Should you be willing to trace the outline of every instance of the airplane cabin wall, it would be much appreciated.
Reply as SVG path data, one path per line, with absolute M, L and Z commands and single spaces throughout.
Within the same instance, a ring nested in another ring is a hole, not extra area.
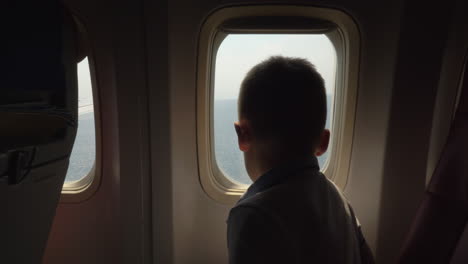
M 402 19 L 402 29 L 400 35 L 398 55 L 392 95 L 391 114 L 389 122 L 384 169 L 382 184 L 383 188 L 381 194 L 378 238 L 376 255 L 385 263 L 393 263 L 408 231 L 425 189 L 427 162 L 427 154 L 429 150 L 434 107 L 442 61 L 453 6 L 448 1 L 442 6 L 438 3 L 426 3 L 422 7 L 420 3 L 408 1 L 405 5 L 404 15 Z
M 94 72 L 97 82 L 92 84 L 96 90 L 97 118 L 100 122 L 101 132 L 96 141 L 101 141 L 101 155 L 102 159 L 100 183 L 96 192 L 88 199 L 75 203 L 61 202 L 57 210 L 44 258 L 44 263 L 150 263 L 152 259 L 151 241 L 152 237 L 151 220 L 151 179 L 149 172 L 148 99 L 146 86 L 145 29 L 142 13 L 143 9 L 141 2 L 123 1 L 80 1 L 70 0 L 65 3 L 83 23 L 88 32 L 90 47 L 90 65 L 95 65 Z
M 172 146 L 173 168 L 173 201 L 174 263 L 218 263 L 226 259 L 226 229 L 225 222 L 229 208 L 211 200 L 201 189 L 197 173 L 195 96 L 196 96 L 195 78 L 198 31 L 203 19 L 214 9 L 231 4 L 238 5 L 244 3 L 240 1 L 224 1 L 222 5 L 215 1 L 192 2 L 188 1 L 171 1 L 169 5 L 169 17 L 170 85 L 172 109 L 171 114 L 173 136 Z M 361 65 L 354 65 L 360 68 L 360 82 L 358 94 L 358 107 L 356 115 L 355 137 L 349 186 L 346 191 L 363 225 L 364 231 L 375 253 L 379 228 L 379 211 L 385 155 L 385 146 L 394 74 L 397 56 L 402 6 L 400 1 L 389 1 L 377 3 L 366 1 L 288 1 L 289 4 L 311 4 L 317 6 L 338 8 L 348 13 L 356 20 L 361 32 Z
M 212 200 L 201 187 L 198 172 L 196 125 L 196 73 L 199 30 L 204 20 L 213 11 L 224 6 L 271 2 L 263 1 L 191 1 L 185 0 L 161 1 L 115 1 L 67 0 L 67 4 L 81 17 L 89 32 L 96 71 L 102 133 L 102 174 L 100 187 L 90 199 L 77 204 L 61 203 L 58 208 L 44 263 L 151 263 L 227 263 L 226 234 L 226 220 L 230 207 Z M 360 72 L 351 168 L 345 192 L 361 222 L 366 237 L 379 263 L 393 263 L 423 194 L 428 161 L 427 153 L 431 147 L 433 108 L 437 101 L 437 86 L 446 43 L 443 29 L 450 28 L 451 4 L 438 5 L 425 2 L 423 6 L 418 6 L 410 1 L 355 1 L 331 0 L 327 1 L 287 1 L 287 4 L 309 5 L 341 9 L 355 19 L 360 31 L 361 51 L 359 68 Z M 434 36 L 434 29 L 440 30 L 440 35 Z

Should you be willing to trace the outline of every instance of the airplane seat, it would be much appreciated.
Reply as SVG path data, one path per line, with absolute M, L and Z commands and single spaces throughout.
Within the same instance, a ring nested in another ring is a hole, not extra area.
M 0 238 L 0 263 L 41 263 L 42 255 L 45 247 L 68 167 L 69 158 L 76 135 L 78 108 L 76 60 L 78 52 L 76 44 L 76 30 L 72 17 L 58 1 L 32 1 L 15 1 L 9 4 L 5 13 L 10 23 L 7 31 L 3 36 L 8 52 L 2 53 L 0 80 L 0 118 L 2 125 L 0 132 L 0 197 L 2 214 L 0 225 L 3 229 Z
M 468 224 L 467 224 L 461 237 L 455 250 L 452 258 L 450 264 L 464 264 L 468 263 L 468 251 L 466 250 L 468 247 Z
M 399 263 L 468 263 L 468 255 L 462 249 L 468 248 L 468 225 L 468 77 L 462 82 L 462 88 L 456 113 L 451 125 L 450 132 L 438 163 L 417 213 L 400 255 Z M 468 76 L 468 67 L 464 68 L 464 76 Z

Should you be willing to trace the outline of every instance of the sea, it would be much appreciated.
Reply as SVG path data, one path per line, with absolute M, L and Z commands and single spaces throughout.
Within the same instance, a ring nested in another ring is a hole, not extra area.
M 237 138 L 234 127 L 234 122 L 238 120 L 237 115 L 237 99 L 225 99 L 223 100 L 216 100 L 214 104 L 214 146 L 216 163 L 223 173 L 231 180 L 240 184 L 252 184 L 245 169 L 243 154 L 238 148 Z M 66 182 L 71 182 L 79 180 L 87 175 L 94 165 L 96 154 L 94 112 L 90 111 L 79 115 L 79 123 L 74 146 L 71 154 L 69 166 L 66 177 Z M 318 158 L 320 167 L 324 165 L 328 157 L 328 151 L 325 154 Z M 331 103 L 331 98 L 329 95 L 328 100 L 329 110 Z M 328 118 L 326 127 L 330 127 Z
M 65 181 L 70 182 L 76 181 L 88 175 L 94 164 L 96 155 L 95 130 L 94 111 L 85 113 L 79 115 L 77 134 L 70 158 L 70 162 Z

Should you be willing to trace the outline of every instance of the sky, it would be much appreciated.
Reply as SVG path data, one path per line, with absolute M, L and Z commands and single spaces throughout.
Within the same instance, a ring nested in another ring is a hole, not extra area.
M 299 34 L 230 34 L 224 39 L 219 48 L 216 56 L 215 77 L 214 85 L 215 95 L 215 100 L 224 99 L 234 99 L 238 97 L 239 87 L 246 73 L 255 65 L 271 56 L 276 55 L 305 58 L 315 65 L 317 69 L 324 79 L 326 87 L 327 94 L 334 94 L 334 90 L 336 63 L 336 53 L 332 43 L 325 35 Z
M 78 63 L 77 69 L 78 73 L 78 94 L 79 102 L 78 101 L 79 108 L 79 115 L 87 112 L 92 111 L 93 98 L 92 93 L 92 88 L 90 72 L 89 66 L 87 57 L 85 59 Z
M 240 84 L 247 72 L 255 65 L 273 55 L 279 55 L 305 58 L 315 65 L 317 69 L 324 79 L 328 94 L 334 94 L 334 90 L 336 63 L 336 52 L 331 42 L 325 35 L 299 34 L 230 34 L 224 39 L 219 48 L 216 56 L 215 75 L 215 100 L 224 99 L 236 99 L 238 95 Z M 86 58 L 78 64 L 79 104 L 79 113 L 81 114 L 92 111 L 92 105 L 93 101 L 88 59 Z

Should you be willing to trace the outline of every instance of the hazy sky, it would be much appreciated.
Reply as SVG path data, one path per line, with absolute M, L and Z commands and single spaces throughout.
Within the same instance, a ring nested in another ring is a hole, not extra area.
M 215 99 L 232 99 L 238 97 L 239 87 L 246 73 L 255 65 L 273 55 L 280 55 L 292 57 L 299 57 L 307 59 L 314 65 L 324 78 L 328 95 L 333 93 L 335 79 L 336 61 L 336 54 L 333 46 L 329 39 L 324 35 L 286 34 L 231 34 L 226 37 L 219 47 L 216 59 L 215 76 Z
M 230 99 L 237 98 L 240 84 L 246 74 L 253 66 L 271 56 L 276 55 L 305 58 L 314 64 L 325 80 L 326 87 L 328 95 L 333 93 L 335 79 L 336 59 L 336 54 L 333 46 L 329 39 L 323 35 L 287 34 L 231 34 L 226 37 L 219 47 L 216 59 L 215 76 L 215 99 Z M 86 58 L 78 64 L 79 102 L 80 112 L 93 103 L 92 92 L 88 61 Z
M 78 86 L 79 108 L 82 108 L 89 105 L 93 104 L 92 89 L 91 83 L 89 66 L 87 58 L 86 58 L 79 63 L 78 64 Z

